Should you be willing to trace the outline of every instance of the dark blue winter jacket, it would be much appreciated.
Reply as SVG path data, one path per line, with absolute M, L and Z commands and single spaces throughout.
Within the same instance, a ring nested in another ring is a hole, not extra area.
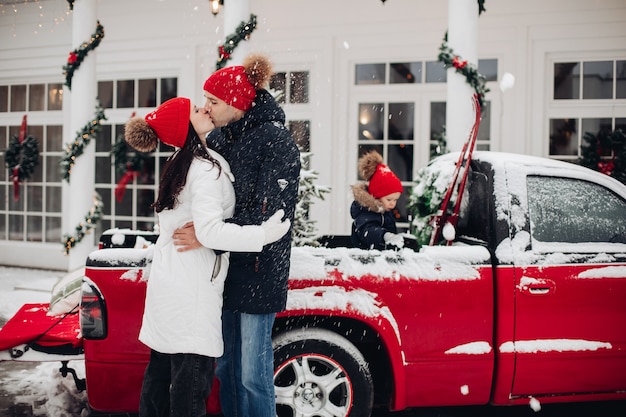
M 381 201 L 375 198 L 368 192 L 365 184 L 361 183 L 353 186 L 354 200 L 350 208 L 350 213 L 353 220 L 351 237 L 353 246 L 364 249 L 374 249 L 383 250 L 397 248 L 385 244 L 383 236 L 386 232 L 397 233 L 396 223 L 392 211 L 385 211 Z
M 284 125 L 285 113 L 267 91 L 259 90 L 253 106 L 242 119 L 214 131 L 222 134 L 210 134 L 207 139 L 209 146 L 221 154 L 228 162 L 235 178 L 234 185 L 236 200 L 234 216 L 228 221 L 241 225 L 259 225 L 281 208 L 293 224 L 300 172 L 300 158 L 299 151 L 289 131 Z M 231 252 L 229 269 L 224 290 L 224 309 L 252 314 L 262 314 L 283 311 L 286 305 L 287 285 L 290 266 L 291 230 L 277 242 L 264 246 L 262 253 L 243 253 Z

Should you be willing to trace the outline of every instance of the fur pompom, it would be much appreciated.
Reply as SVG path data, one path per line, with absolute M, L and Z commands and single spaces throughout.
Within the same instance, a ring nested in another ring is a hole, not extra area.
M 382 156 L 376 151 L 370 151 L 359 158 L 358 167 L 359 174 L 363 180 L 369 181 L 372 176 L 376 171 L 377 166 L 383 163 Z
M 141 152 L 152 152 L 157 148 L 158 142 L 158 138 L 155 132 L 143 118 L 135 117 L 126 123 L 124 137 L 127 144 L 134 149 Z
M 260 54 L 251 54 L 244 59 L 243 66 L 249 81 L 256 90 L 264 88 L 269 81 L 273 73 L 272 64 L 267 56 Z

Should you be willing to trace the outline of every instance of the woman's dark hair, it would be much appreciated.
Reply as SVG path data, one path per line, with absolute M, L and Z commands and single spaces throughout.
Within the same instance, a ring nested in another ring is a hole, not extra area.
M 212 157 L 201 141 L 190 121 L 187 136 L 184 146 L 169 157 L 163 168 L 160 180 L 158 198 L 151 206 L 158 213 L 164 210 L 175 208 L 178 202 L 178 196 L 186 183 L 187 175 L 190 166 L 194 158 L 201 158 L 209 161 L 218 168 L 221 175 L 221 167 L 218 161 Z

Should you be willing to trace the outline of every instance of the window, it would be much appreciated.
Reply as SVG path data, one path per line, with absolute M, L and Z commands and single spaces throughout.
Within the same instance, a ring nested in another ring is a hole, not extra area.
M 562 160 L 575 161 L 582 156 L 581 147 L 585 144 L 584 139 L 586 134 L 597 135 L 601 132 L 611 132 L 615 129 L 626 129 L 626 60 L 620 59 L 602 59 L 604 60 L 587 61 L 571 60 L 554 62 L 552 77 L 552 99 L 549 103 L 548 120 L 549 157 Z
M 273 75 L 270 81 L 270 89 L 274 92 L 277 102 L 283 104 L 304 104 L 309 103 L 309 71 L 293 71 L 291 72 L 278 72 Z
M 420 141 L 428 141 L 432 155 L 439 152 L 445 132 L 446 108 L 445 101 L 433 100 L 424 104 L 418 101 L 422 90 L 432 97 L 433 87 L 440 88 L 436 84 L 441 84 L 441 96 L 445 96 L 446 69 L 442 62 L 436 61 L 395 61 L 389 62 L 357 63 L 354 67 L 354 88 L 352 94 L 355 98 L 357 120 L 350 121 L 356 126 L 356 140 L 357 146 L 356 159 L 370 150 L 376 150 L 382 155 L 385 162 L 400 178 L 407 192 L 411 186 L 415 166 L 415 161 Z M 476 150 L 489 150 L 490 146 L 491 107 L 488 101 L 482 111 L 482 118 L 477 140 Z M 498 63 L 496 59 L 479 60 L 479 72 L 483 73 L 488 81 L 497 81 Z M 408 193 L 404 192 L 397 206 L 396 213 L 400 229 L 408 229 L 408 215 L 406 208 Z M 429 137 L 425 137 L 419 120 L 430 120 Z M 398 90 L 398 84 L 403 88 Z
M 528 176 L 527 181 L 527 187 L 532 239 L 537 241 L 546 242 L 586 243 L 590 242 L 619 243 L 626 243 L 626 223 L 618 219 L 626 219 L 626 202 L 611 191 L 599 185 L 576 179 L 533 176 Z
M 115 156 L 111 154 L 116 143 L 123 140 L 125 121 L 121 123 L 103 124 L 96 141 L 95 182 L 97 191 L 103 199 L 104 207 L 101 221 L 96 232 L 98 236 L 105 230 L 111 228 L 127 228 L 152 231 L 156 220 L 151 204 L 155 201 L 158 191 L 158 181 L 163 166 L 167 158 L 172 153 L 172 148 L 161 143 L 156 151 L 145 158 L 141 158 L 141 168 L 136 174 L 116 171 Z M 128 120 L 132 117 L 136 108 L 154 108 L 169 99 L 177 96 L 177 78 L 152 78 L 150 79 L 141 79 L 106 81 L 98 81 L 98 92 L 100 101 L 105 108 L 128 109 Z M 129 148 L 126 154 L 127 161 L 132 161 L 136 154 Z
M 19 184 L 19 195 L 15 194 L 16 190 L 5 166 L 0 172 L 0 240 L 35 242 L 61 242 L 61 213 L 62 209 L 61 190 L 61 178 L 59 162 L 63 153 L 63 125 L 50 124 L 46 125 L 28 123 L 27 128 L 27 135 L 37 139 L 39 154 L 39 163 L 28 180 Z M 37 84 L 5 85 L 0 86 L 0 113 L 4 113 L 8 122 L 0 125 L 0 158 L 4 161 L 4 152 L 9 146 L 11 140 L 18 137 L 23 116 L 29 112 L 53 112 L 62 110 L 63 87 L 61 83 L 39 83 Z M 57 120 L 62 120 L 62 116 L 59 112 Z

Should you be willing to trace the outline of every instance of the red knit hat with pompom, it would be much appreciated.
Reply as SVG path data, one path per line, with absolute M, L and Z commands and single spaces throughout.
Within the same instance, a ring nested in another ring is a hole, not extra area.
M 163 143 L 180 149 L 184 146 L 188 133 L 190 119 L 191 103 L 188 98 L 181 97 L 177 97 L 168 100 L 162 104 L 156 109 L 146 115 L 143 119 L 138 117 L 130 120 L 125 127 L 125 141 L 133 148 L 142 152 L 150 152 L 156 149 L 159 138 Z
M 403 188 L 400 180 L 391 170 L 387 165 L 383 164 L 382 156 L 377 151 L 373 150 L 366 153 L 359 158 L 358 165 L 359 173 L 361 177 L 369 182 L 368 187 L 368 191 L 374 198 L 379 199 L 390 194 L 397 192 L 403 193 Z
M 204 90 L 220 99 L 229 105 L 243 111 L 248 111 L 253 105 L 256 95 L 256 90 L 263 88 L 271 76 L 272 72 L 271 64 L 269 60 L 266 56 L 258 54 L 254 54 L 247 57 L 244 61 L 242 66 L 234 66 L 223 68 L 213 73 L 204 83 Z

